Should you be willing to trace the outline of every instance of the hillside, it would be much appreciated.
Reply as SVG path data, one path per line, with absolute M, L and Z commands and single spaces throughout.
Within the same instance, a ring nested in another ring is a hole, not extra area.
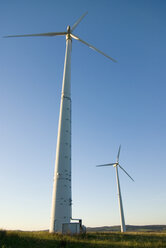
M 127 225 L 126 228 L 127 231 L 132 232 L 166 232 L 166 225 L 151 225 L 139 226 L 131 225 Z M 89 227 L 87 228 L 87 232 L 110 232 L 114 231 L 119 232 L 120 230 L 120 226 L 104 226 L 102 227 Z

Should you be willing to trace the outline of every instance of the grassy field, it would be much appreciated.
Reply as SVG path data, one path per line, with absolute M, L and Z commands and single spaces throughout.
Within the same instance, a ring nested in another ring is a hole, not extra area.
M 139 247 L 139 248 L 146 247 L 161 247 L 159 248 L 166 247 L 166 233 L 126 233 L 124 234 L 112 232 L 102 233 L 88 233 L 84 235 L 70 236 L 64 236 L 56 234 L 50 234 L 47 232 L 32 232 L 10 231 L 0 231 L 0 248 L 54 248 L 58 247 L 65 248 L 106 248 L 110 247 L 114 248 Z

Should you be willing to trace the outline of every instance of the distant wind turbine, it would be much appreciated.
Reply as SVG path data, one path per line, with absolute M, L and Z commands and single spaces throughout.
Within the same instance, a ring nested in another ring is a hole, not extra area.
M 72 42 L 72 38 L 77 40 L 88 46 L 90 48 L 98 52 L 114 62 L 117 61 L 98 49 L 83 40 L 77 36 L 72 33 L 85 16 L 88 13 L 86 13 L 80 17 L 72 27 L 68 26 L 66 32 L 55 32 L 34 34 L 16 35 L 5 36 L 5 38 L 14 37 L 49 36 L 51 37 L 56 36 L 66 36 L 66 49 L 64 67 L 62 87 L 61 101 L 60 110 L 58 131 L 57 142 L 56 154 L 55 169 L 53 190 L 52 209 L 50 228 L 50 232 L 63 232 L 63 224 L 71 222 L 72 216 L 71 207 L 72 203 L 71 196 L 71 60 Z
M 121 147 L 120 145 L 119 148 L 117 156 L 117 161 L 114 163 L 99 165 L 97 165 L 97 167 L 110 166 L 112 166 L 116 168 L 116 172 L 117 184 L 118 194 L 119 204 L 120 214 L 121 228 L 121 232 L 126 232 L 125 220 L 124 215 L 122 200 L 121 192 L 120 188 L 120 184 L 118 171 L 118 167 L 122 169 L 132 181 L 134 181 L 133 179 L 124 169 L 119 163 L 119 159 Z

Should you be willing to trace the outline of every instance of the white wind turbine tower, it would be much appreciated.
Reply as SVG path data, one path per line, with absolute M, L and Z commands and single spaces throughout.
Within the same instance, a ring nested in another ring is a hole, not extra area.
M 134 181 L 133 179 L 124 169 L 119 163 L 119 159 L 121 147 L 120 145 L 119 148 L 117 156 L 117 161 L 114 163 L 99 165 L 97 165 L 97 167 L 110 166 L 111 166 L 115 167 L 116 171 L 117 186 L 118 194 L 119 205 L 120 213 L 121 228 L 121 232 L 126 232 L 125 220 L 124 215 L 122 200 L 120 185 L 118 170 L 118 167 L 122 169 L 128 176 L 132 181 Z
M 43 36 L 47 37 L 59 36 L 66 35 L 66 49 L 64 67 L 61 99 L 60 110 L 58 131 L 57 142 L 56 154 L 55 169 L 53 189 L 52 209 L 50 227 L 50 232 L 58 232 L 63 233 L 64 231 L 65 224 L 68 224 L 67 232 L 72 232 L 70 222 L 72 219 L 72 215 L 71 206 L 72 202 L 71 197 L 71 60 L 72 42 L 72 38 L 77 40 L 88 46 L 90 48 L 98 52 L 116 63 L 116 60 L 112 58 L 90 44 L 81 39 L 77 36 L 72 33 L 87 13 L 83 14 L 72 27 L 68 26 L 66 32 L 55 32 L 34 34 L 16 35 L 5 36 L 5 38 L 14 37 L 22 37 Z M 81 221 L 80 223 L 80 229 L 81 227 Z M 77 233 L 78 231 L 72 231 Z

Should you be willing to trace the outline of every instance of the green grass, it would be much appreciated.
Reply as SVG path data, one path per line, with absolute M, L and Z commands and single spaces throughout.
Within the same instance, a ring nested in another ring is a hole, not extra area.
M 114 248 L 139 247 L 139 248 L 146 247 L 154 247 L 154 248 L 158 247 L 163 248 L 161 247 L 166 247 L 166 233 L 126 233 L 124 234 L 112 232 L 102 233 L 88 233 L 84 235 L 69 236 L 67 235 L 50 234 L 47 232 L 32 232 L 10 231 L 0 231 L 0 248 L 58 248 L 56 247 L 63 248 L 106 248 L 110 247 Z

